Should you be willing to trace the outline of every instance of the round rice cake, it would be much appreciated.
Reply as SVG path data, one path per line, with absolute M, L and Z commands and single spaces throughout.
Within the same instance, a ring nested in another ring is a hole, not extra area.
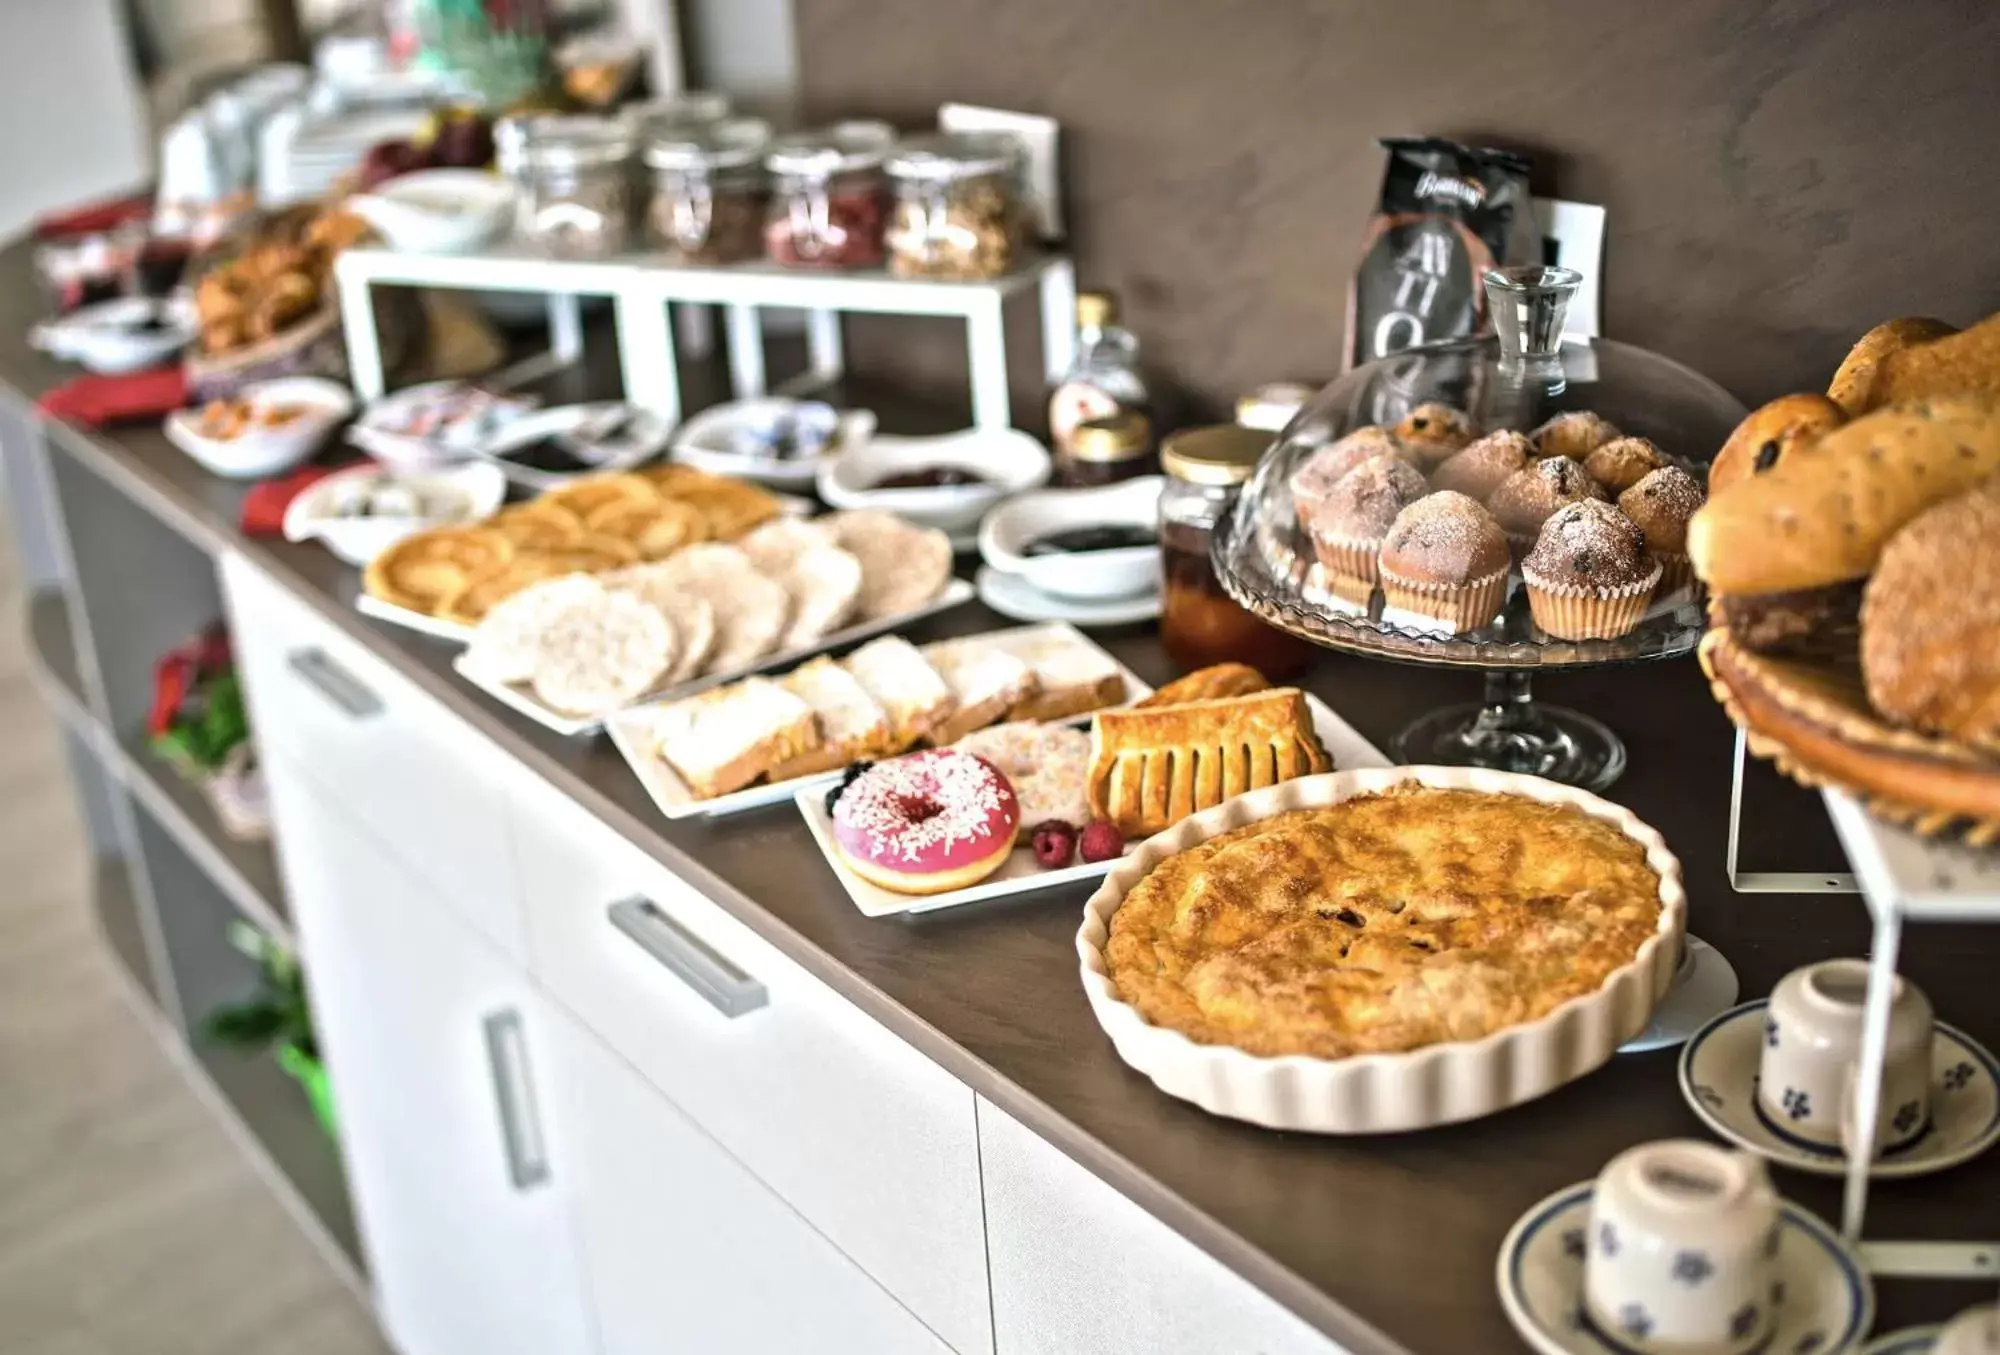
M 716 646 L 717 630 L 715 611 L 708 601 L 656 563 L 643 563 L 596 576 L 609 589 L 632 593 L 660 609 L 675 631 L 678 649 L 675 662 L 663 681 L 675 685 L 698 676 Z
M 733 546 L 712 542 L 690 547 L 656 566 L 666 581 L 659 586 L 678 586 L 705 599 L 713 610 L 717 634 L 714 649 L 701 670 L 705 675 L 733 671 L 772 653 L 781 641 L 790 618 L 790 595 L 783 584 L 758 572 L 747 556 Z
M 624 707 L 655 689 L 674 663 L 676 641 L 671 627 L 659 609 L 632 594 L 600 589 L 598 597 L 558 610 L 540 629 L 530 684 L 536 697 L 552 708 L 573 716 L 599 716 Z
M 783 508 L 780 500 L 757 486 L 724 477 L 708 477 L 705 481 L 689 482 L 668 491 L 675 500 L 692 505 L 702 513 L 707 523 L 709 537 L 714 541 L 733 542 L 754 528 L 778 516 Z
M 499 569 L 512 559 L 516 549 L 505 535 L 485 527 L 450 527 L 427 530 L 407 537 L 374 556 L 363 572 L 363 586 L 370 595 L 390 604 L 433 615 L 441 605 L 480 575 Z
M 838 546 L 858 557 L 864 574 L 856 611 L 859 620 L 870 621 L 906 614 L 927 605 L 943 591 L 952 574 L 953 553 L 948 535 L 939 530 L 917 526 L 883 510 L 857 510 L 830 514 L 819 522 L 834 533 Z
M 614 537 L 630 542 L 643 560 L 660 560 L 707 537 L 707 522 L 701 511 L 692 505 L 674 499 L 661 499 L 650 502 L 622 500 L 601 506 L 586 519 L 586 527 L 594 534 Z
M 807 647 L 842 627 L 854 613 L 861 591 L 864 573 L 860 562 L 852 553 L 833 546 L 812 546 L 800 552 L 771 574 L 784 586 L 790 597 L 792 616 L 779 646 L 783 651 Z
M 524 683 L 533 679 L 543 630 L 568 608 L 591 603 L 605 589 L 595 576 L 583 574 L 567 574 L 530 584 L 494 604 L 479 621 L 462 656 L 466 666 L 488 682 Z
M 489 520 L 487 526 L 507 537 L 517 548 L 545 549 L 572 543 L 585 534 L 582 522 L 573 512 L 542 499 L 506 508 Z
M 800 555 L 810 550 L 836 546 L 833 532 L 808 519 L 781 516 L 762 524 L 734 543 L 764 572 L 775 575 L 781 573 Z
M 652 485 L 644 478 L 631 473 L 590 474 L 546 492 L 537 502 L 553 504 L 569 511 L 585 522 L 596 512 L 609 505 L 622 502 L 643 503 L 657 502 L 659 496 Z

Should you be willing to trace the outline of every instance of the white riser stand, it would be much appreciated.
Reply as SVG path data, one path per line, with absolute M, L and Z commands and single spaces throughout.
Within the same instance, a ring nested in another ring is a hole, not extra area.
M 893 278 L 882 271 L 816 273 L 757 263 L 718 268 L 676 268 L 641 254 L 596 261 L 550 259 L 510 245 L 473 255 L 428 256 L 373 249 L 349 249 L 338 258 L 336 270 L 352 383 L 364 402 L 384 394 L 385 378 L 370 296 L 376 284 L 530 292 L 549 296 L 552 362 L 573 363 L 582 352 L 577 297 L 606 296 L 614 302 L 626 398 L 675 422 L 682 416 L 674 325 L 670 321 L 669 303 L 721 306 L 735 394 L 741 399 L 766 393 L 760 309 L 779 306 L 807 311 L 810 370 L 792 386 L 801 389 L 835 380 L 845 371 L 839 317 L 843 313 L 960 317 L 966 324 L 974 425 L 994 430 L 1012 425 L 1004 317 L 1007 300 L 1032 290 L 1041 307 L 1044 373 L 1052 382 L 1067 369 L 1074 355 L 1075 278 L 1068 258 L 1040 255 L 1005 276 L 988 282 L 943 282 Z M 705 322 L 683 318 L 683 336 L 697 352 L 706 348 Z

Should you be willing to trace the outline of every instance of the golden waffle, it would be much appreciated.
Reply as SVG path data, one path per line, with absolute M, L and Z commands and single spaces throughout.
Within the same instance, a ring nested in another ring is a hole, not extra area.
M 559 564 L 565 572 L 595 573 L 635 563 L 639 559 L 636 547 L 621 538 L 598 534 L 587 534 L 566 545 L 522 553 Z
M 683 487 L 693 485 L 710 483 L 721 478 L 685 465 L 672 463 L 658 463 L 636 469 L 633 473 L 646 481 L 660 494 L 675 498 Z
M 440 605 L 479 576 L 509 563 L 516 550 L 506 535 L 486 527 L 452 527 L 423 531 L 403 539 L 376 556 L 364 570 L 363 581 L 367 593 L 387 603 L 425 613 L 434 613 Z
M 701 512 L 707 524 L 709 537 L 717 541 L 734 541 L 762 523 L 778 515 L 781 510 L 780 501 L 765 491 L 747 483 L 722 477 L 704 477 L 699 480 L 682 480 L 663 492 L 679 502 L 690 504 Z
M 670 499 L 653 502 L 622 500 L 603 505 L 588 517 L 586 524 L 591 533 L 619 538 L 632 544 L 643 560 L 661 560 L 688 545 L 704 540 L 707 535 L 707 522 L 700 510 L 690 504 Z
M 609 505 L 624 502 L 649 503 L 658 501 L 659 496 L 647 480 L 632 474 L 589 475 L 548 492 L 536 502 L 550 503 L 574 513 L 578 518 L 587 521 L 592 514 Z
M 496 568 L 475 576 L 439 604 L 438 614 L 444 619 L 469 625 L 477 625 L 495 605 L 535 583 L 575 572 L 559 559 L 537 552 L 516 554 L 514 558 Z
M 576 515 L 559 505 L 540 500 L 506 508 L 489 521 L 487 525 L 503 534 L 519 548 L 540 549 L 570 544 L 583 537 L 583 524 Z

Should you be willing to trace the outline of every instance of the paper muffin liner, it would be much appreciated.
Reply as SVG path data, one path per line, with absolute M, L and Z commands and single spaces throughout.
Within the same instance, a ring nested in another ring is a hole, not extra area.
M 1566 640 L 1612 639 L 1630 632 L 1644 616 L 1649 601 L 1661 579 L 1662 567 L 1657 561 L 1647 576 L 1639 581 L 1613 589 L 1554 584 L 1524 570 L 1531 613 L 1536 624 L 1549 635 Z
M 1655 558 L 1661 563 L 1662 573 L 1655 590 L 1656 596 L 1667 596 L 1691 587 L 1695 579 L 1690 554 L 1654 552 Z
M 1316 556 L 1322 566 L 1329 590 L 1347 600 L 1366 604 L 1373 592 L 1378 575 L 1378 562 L 1382 538 L 1356 538 L 1337 534 L 1327 535 L 1315 534 L 1312 539 Z
M 1454 633 L 1464 633 L 1489 625 L 1504 608 L 1507 593 L 1509 571 L 1504 568 L 1489 575 L 1463 583 L 1437 583 L 1404 579 L 1384 567 L 1379 574 L 1387 605 L 1436 619 L 1451 627 Z

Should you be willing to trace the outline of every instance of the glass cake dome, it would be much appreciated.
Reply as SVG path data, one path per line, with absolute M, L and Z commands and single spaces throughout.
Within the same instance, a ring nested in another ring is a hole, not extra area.
M 1364 602 L 1333 593 L 1303 524 L 1293 477 L 1315 454 L 1363 427 L 1393 428 L 1421 405 L 1440 403 L 1464 414 L 1481 434 L 1510 428 L 1527 434 L 1565 411 L 1593 411 L 1623 434 L 1647 437 L 1670 459 L 1705 480 L 1706 465 L 1748 411 L 1710 379 L 1662 355 L 1613 341 L 1563 336 L 1565 313 L 1582 277 L 1571 269 L 1529 266 L 1489 271 L 1484 281 L 1495 334 L 1414 347 L 1357 368 L 1324 387 L 1287 425 L 1262 459 L 1229 518 L 1214 533 L 1212 552 L 1218 577 L 1236 600 L 1274 627 L 1325 646 L 1404 662 L 1453 665 L 1488 671 L 1486 701 L 1431 714 L 1398 736 L 1394 750 L 1403 762 L 1469 764 L 1540 775 L 1592 787 L 1608 785 L 1624 767 L 1623 748 L 1612 731 L 1588 716 L 1532 703 L 1527 682 L 1532 670 L 1667 658 L 1693 650 L 1704 624 L 1700 600 L 1692 587 L 1653 600 L 1638 625 L 1613 639 L 1566 640 L 1544 633 L 1531 616 L 1517 566 L 1511 570 L 1505 604 L 1490 623 L 1461 632 L 1389 608 L 1379 587 Z

